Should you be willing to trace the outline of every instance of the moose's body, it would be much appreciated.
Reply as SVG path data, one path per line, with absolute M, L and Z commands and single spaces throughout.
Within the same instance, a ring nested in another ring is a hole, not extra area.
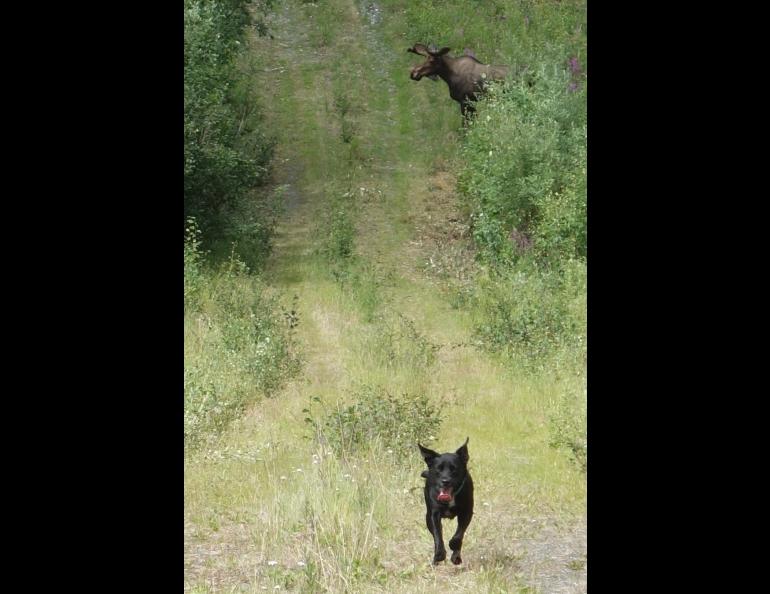
M 499 81 L 505 78 L 509 72 L 509 67 L 484 64 L 473 57 L 468 55 L 453 58 L 446 55 L 451 49 L 446 47 L 436 51 L 429 49 L 422 44 L 417 43 L 407 51 L 427 57 L 426 62 L 411 69 L 410 79 L 418 81 L 425 75 L 434 79 L 437 76 L 443 79 L 448 85 L 451 98 L 460 104 L 461 113 L 465 116 L 469 111 L 474 111 L 472 104 L 484 90 L 487 82 L 492 81 Z

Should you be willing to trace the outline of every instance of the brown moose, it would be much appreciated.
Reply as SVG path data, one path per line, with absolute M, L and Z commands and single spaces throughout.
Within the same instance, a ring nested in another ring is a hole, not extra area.
M 509 66 L 500 65 L 496 66 L 484 64 L 471 55 L 466 55 L 453 58 L 447 55 L 451 48 L 445 47 L 439 50 L 433 50 L 420 43 L 415 43 L 408 51 L 428 58 L 424 63 L 411 69 L 410 79 L 418 81 L 425 75 L 435 80 L 437 76 L 442 78 L 448 85 L 451 98 L 458 102 L 463 116 L 475 111 L 472 104 L 485 89 L 486 82 L 503 80 L 510 72 Z

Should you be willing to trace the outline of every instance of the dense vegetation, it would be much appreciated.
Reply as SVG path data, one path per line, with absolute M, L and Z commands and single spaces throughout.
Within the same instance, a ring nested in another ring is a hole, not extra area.
M 267 178 L 273 145 L 262 128 L 251 76 L 254 58 L 244 50 L 250 26 L 262 35 L 267 31 L 260 15 L 270 8 L 271 0 L 259 4 L 243 0 L 186 0 L 184 14 L 184 130 L 185 134 L 184 199 L 185 223 L 184 260 L 185 330 L 185 446 L 190 449 L 220 432 L 253 400 L 272 394 L 298 370 L 299 362 L 292 337 L 293 324 L 287 324 L 274 297 L 268 295 L 263 282 L 251 272 L 259 269 L 269 254 L 281 193 L 258 191 Z
M 216 248 L 236 242 L 241 256 L 250 264 L 259 266 L 268 254 L 277 205 L 272 196 L 252 192 L 265 182 L 272 153 L 272 142 L 263 131 L 258 105 L 259 99 L 253 89 L 253 56 L 244 51 L 249 29 L 265 32 L 265 24 L 256 16 L 269 8 L 272 0 L 255 3 L 244 0 L 186 0 L 184 14 L 184 205 L 185 221 L 192 217 L 203 230 L 205 244 Z
M 188 224 L 184 253 L 185 324 L 184 415 L 185 447 L 191 451 L 218 434 L 243 412 L 246 406 L 262 397 L 271 396 L 300 369 L 300 360 L 293 332 L 297 322 L 296 310 L 284 311 L 258 276 L 251 274 L 247 266 L 233 252 L 229 260 L 215 267 L 205 262 L 200 246 L 200 232 L 192 219 Z

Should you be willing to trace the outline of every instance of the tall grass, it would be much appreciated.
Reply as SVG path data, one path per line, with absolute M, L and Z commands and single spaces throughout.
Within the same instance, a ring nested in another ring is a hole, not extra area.
M 282 311 L 275 296 L 271 295 L 259 277 L 251 274 L 246 264 L 233 253 L 228 261 L 218 266 L 207 265 L 201 252 L 195 220 L 189 220 L 185 251 L 185 343 L 184 388 L 185 448 L 191 451 L 220 434 L 240 415 L 246 406 L 262 398 L 272 396 L 299 371 L 301 361 L 294 334 L 298 321 L 295 311 Z

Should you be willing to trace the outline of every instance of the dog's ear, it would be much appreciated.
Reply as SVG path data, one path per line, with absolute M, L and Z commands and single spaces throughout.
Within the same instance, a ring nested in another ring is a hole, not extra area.
M 467 446 L 469 439 L 470 438 L 466 438 L 466 442 L 456 451 L 456 456 L 457 454 L 464 463 L 468 463 L 469 457 Z
M 421 452 L 421 454 L 428 466 L 430 466 L 432 460 L 440 455 L 436 452 L 427 448 L 418 443 L 418 446 Z

